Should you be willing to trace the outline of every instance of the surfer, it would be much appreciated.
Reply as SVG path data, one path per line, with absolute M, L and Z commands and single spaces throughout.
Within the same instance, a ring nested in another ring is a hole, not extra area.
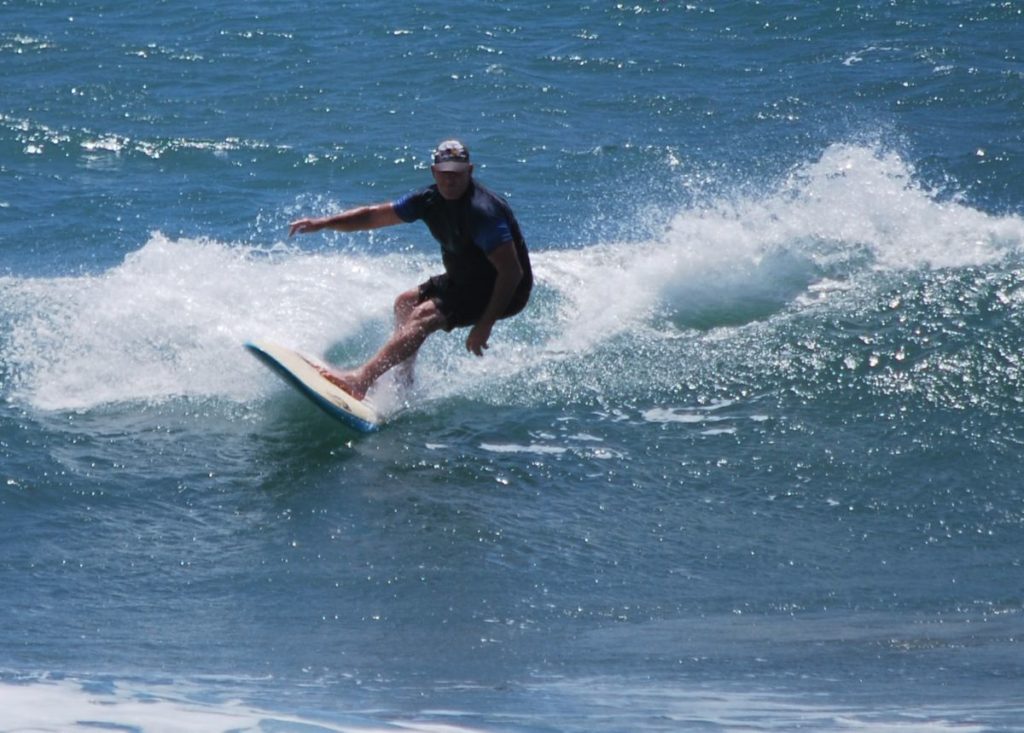
M 327 217 L 298 219 L 290 224 L 289 236 L 323 230 L 360 231 L 423 220 L 441 247 L 444 272 L 399 295 L 394 303 L 395 327 L 389 339 L 369 361 L 353 371 L 331 374 L 332 381 L 361 400 L 374 382 L 391 368 L 403 364 L 403 380 L 411 383 L 413 359 L 429 335 L 437 330 L 470 327 L 465 346 L 472 354 L 483 356 L 496 321 L 518 314 L 527 304 L 533 281 L 528 251 L 517 220 L 505 200 L 475 180 L 468 150 L 459 140 L 446 140 L 435 147 L 431 169 L 434 184 L 410 193 L 394 201 L 358 207 Z

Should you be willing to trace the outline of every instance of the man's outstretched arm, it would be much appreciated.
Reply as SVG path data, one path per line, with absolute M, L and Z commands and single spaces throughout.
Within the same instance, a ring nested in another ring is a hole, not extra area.
M 328 229 L 347 232 L 374 229 L 398 224 L 403 222 L 394 209 L 393 202 L 356 207 L 331 216 L 319 218 L 305 218 L 294 221 L 290 224 L 289 236 L 299 233 L 303 234 Z

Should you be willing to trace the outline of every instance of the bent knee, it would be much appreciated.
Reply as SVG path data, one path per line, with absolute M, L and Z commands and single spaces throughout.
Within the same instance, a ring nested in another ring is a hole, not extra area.
M 409 316 L 420 303 L 420 295 L 418 289 L 412 289 L 399 294 L 395 299 L 393 307 L 394 313 L 398 318 L 403 319 Z
M 410 310 L 418 305 L 420 301 L 420 295 L 418 289 L 412 289 L 400 293 L 395 299 L 394 304 L 395 310 L 402 309 Z
M 446 319 L 434 300 L 429 299 L 420 303 L 413 308 L 409 316 L 410 325 L 427 333 L 435 331 L 445 327 Z

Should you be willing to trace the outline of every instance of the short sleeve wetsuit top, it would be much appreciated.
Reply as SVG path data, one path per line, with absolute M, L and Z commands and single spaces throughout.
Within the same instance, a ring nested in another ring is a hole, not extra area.
M 517 313 L 527 304 L 533 280 L 527 247 L 516 218 L 505 200 L 472 178 L 466 192 L 457 201 L 446 200 L 434 185 L 407 194 L 393 203 L 394 210 L 403 221 L 410 222 L 422 219 L 441 246 L 445 274 L 434 278 L 420 286 L 421 298 L 435 298 L 446 318 L 449 328 L 471 325 L 481 316 L 491 298 L 497 273 L 488 256 L 502 243 L 512 241 L 524 275 L 503 317 Z

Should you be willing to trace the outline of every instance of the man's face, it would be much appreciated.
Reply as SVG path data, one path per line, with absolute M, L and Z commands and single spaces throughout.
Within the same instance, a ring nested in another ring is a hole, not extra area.
M 445 200 L 455 200 L 461 197 L 465 193 L 470 181 L 473 167 L 470 165 L 465 170 L 455 171 L 442 171 L 437 169 L 437 166 L 432 166 L 431 170 L 439 191 Z

